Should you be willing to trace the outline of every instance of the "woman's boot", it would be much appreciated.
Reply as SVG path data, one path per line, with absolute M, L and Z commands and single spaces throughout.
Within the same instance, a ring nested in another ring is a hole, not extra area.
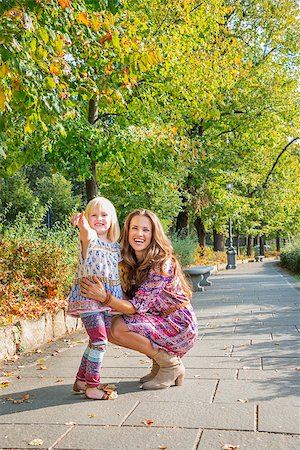
M 142 387 L 147 390 L 155 390 L 168 388 L 172 385 L 182 385 L 184 378 L 185 373 L 185 369 L 179 357 L 169 354 L 161 348 L 153 358 L 159 366 L 159 370 L 157 374 L 153 379 L 149 381 L 144 383 Z
M 151 380 L 155 377 L 158 372 L 159 368 L 159 366 L 156 361 L 152 359 L 153 365 L 152 363 L 152 367 L 150 373 L 140 378 L 140 382 L 143 383 L 144 383 Z

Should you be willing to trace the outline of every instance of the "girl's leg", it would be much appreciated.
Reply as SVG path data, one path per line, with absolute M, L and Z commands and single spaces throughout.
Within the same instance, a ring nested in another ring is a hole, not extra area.
M 106 350 L 107 342 L 107 336 L 105 324 L 104 319 L 102 313 L 96 313 L 94 314 L 82 315 L 82 320 L 90 339 L 89 346 L 89 350 L 86 356 L 85 371 L 85 380 L 88 387 L 97 387 L 100 382 L 100 373 L 102 361 Z
M 121 316 L 117 316 L 112 322 L 112 325 L 110 334 L 113 340 L 120 345 L 142 353 L 152 358 L 153 356 L 157 354 L 157 350 L 152 347 L 151 341 L 147 338 L 143 336 L 129 330 L 125 322 Z

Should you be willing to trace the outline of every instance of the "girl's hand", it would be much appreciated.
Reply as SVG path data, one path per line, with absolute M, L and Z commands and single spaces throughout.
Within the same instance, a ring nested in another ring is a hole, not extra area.
M 81 280 L 80 287 L 81 295 L 85 297 L 91 298 L 95 300 L 97 300 L 101 302 L 105 301 L 106 297 L 106 290 L 105 290 L 103 285 L 99 279 L 95 276 L 93 276 L 93 282 L 85 278 Z
M 77 213 L 73 214 L 70 220 L 73 227 L 75 228 L 80 222 L 83 223 L 85 219 L 84 211 L 80 212 L 82 213 Z

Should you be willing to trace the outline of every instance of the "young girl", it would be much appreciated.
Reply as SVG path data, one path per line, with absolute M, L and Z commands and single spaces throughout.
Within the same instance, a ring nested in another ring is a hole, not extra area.
M 129 300 L 120 300 L 111 295 L 99 281 L 82 280 L 81 287 L 82 294 L 89 296 L 123 313 L 123 315 L 115 318 L 112 323 L 111 336 L 121 345 L 143 353 L 153 360 L 153 366 L 150 374 L 141 379 L 144 389 L 164 389 L 174 384 L 179 386 L 183 382 L 185 370 L 180 358 L 190 350 L 194 344 L 198 335 L 197 321 L 192 307 L 190 303 L 191 291 L 173 251 L 171 243 L 167 237 L 157 216 L 149 210 L 138 209 L 129 214 L 125 221 L 121 242 L 121 250 L 123 259 L 121 263 L 121 274 L 123 290 Z
M 85 392 L 86 398 L 101 400 L 116 398 L 116 393 L 109 388 L 105 390 L 106 386 L 100 385 L 100 370 L 108 339 L 108 330 L 110 326 L 113 312 L 110 307 L 89 298 L 81 296 L 80 283 L 83 278 L 90 279 L 94 276 L 98 277 L 107 291 L 111 293 L 117 300 L 123 297 L 118 272 L 118 263 L 120 259 L 120 247 L 117 242 L 120 232 L 119 226 L 115 209 L 110 201 L 102 197 L 97 197 L 89 202 L 84 212 L 73 215 L 71 221 L 73 227 L 78 226 L 80 234 L 81 252 L 73 286 L 68 301 L 68 314 L 76 317 L 80 317 L 89 336 L 89 343 L 83 355 L 73 388 L 74 392 Z

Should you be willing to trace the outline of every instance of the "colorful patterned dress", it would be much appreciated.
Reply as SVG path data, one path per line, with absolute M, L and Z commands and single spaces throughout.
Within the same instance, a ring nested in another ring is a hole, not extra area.
M 181 357 L 185 354 L 193 347 L 198 335 L 198 331 L 197 320 L 190 302 L 184 305 L 181 305 L 189 300 L 182 287 L 179 277 L 173 274 L 174 271 L 171 262 L 165 264 L 164 270 L 167 275 L 160 274 L 154 271 L 150 271 L 148 277 L 142 285 L 138 289 L 135 296 L 130 301 L 136 309 L 136 313 L 131 315 L 123 315 L 123 319 L 130 330 L 146 337 L 150 340 L 155 348 L 163 348 L 169 353 Z

